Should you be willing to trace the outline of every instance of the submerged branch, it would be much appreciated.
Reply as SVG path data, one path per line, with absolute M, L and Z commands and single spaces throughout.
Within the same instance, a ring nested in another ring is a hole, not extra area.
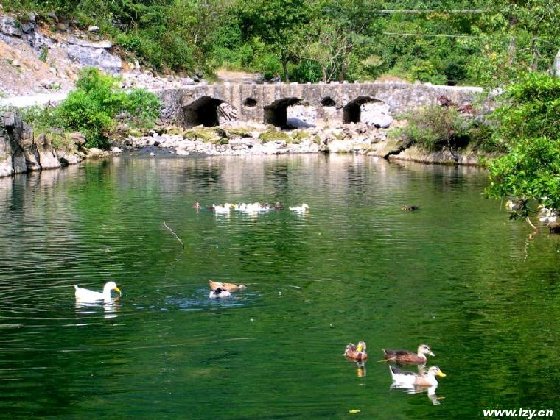
M 183 250 L 184 248 L 184 244 L 183 242 L 173 230 L 167 225 L 165 221 L 164 220 L 163 224 L 166 229 L 170 231 L 173 236 L 177 239 L 182 246 Z

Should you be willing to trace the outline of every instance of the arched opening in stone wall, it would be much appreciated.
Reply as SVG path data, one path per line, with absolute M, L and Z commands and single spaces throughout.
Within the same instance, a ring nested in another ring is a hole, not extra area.
M 277 100 L 270 104 L 264 107 L 264 122 L 267 124 L 272 124 L 277 127 L 288 128 L 288 116 L 287 110 L 289 106 L 297 104 L 302 100 L 294 97 L 290 97 Z
M 321 101 L 321 105 L 325 107 L 332 107 L 336 106 L 336 102 L 329 96 L 325 96 Z
M 247 107 L 255 107 L 257 104 L 257 100 L 253 98 L 249 97 L 250 98 L 246 98 L 243 102 L 243 105 Z
M 203 96 L 183 108 L 183 123 L 185 127 L 192 127 L 200 125 L 207 127 L 219 126 L 218 106 L 224 102 L 224 101 L 208 96 Z
M 361 116 L 364 104 L 379 102 L 383 102 L 370 96 L 360 96 L 355 99 L 351 101 L 343 107 L 343 123 L 346 124 L 353 123 L 357 123 L 361 121 Z

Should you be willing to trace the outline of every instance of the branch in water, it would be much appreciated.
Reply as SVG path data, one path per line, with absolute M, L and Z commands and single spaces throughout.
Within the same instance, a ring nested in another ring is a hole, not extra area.
M 183 242 L 173 230 L 167 225 L 165 221 L 164 220 L 163 225 L 164 225 L 166 229 L 170 231 L 172 235 L 174 235 L 177 240 L 179 241 L 182 246 L 183 250 L 184 248 L 184 244 Z

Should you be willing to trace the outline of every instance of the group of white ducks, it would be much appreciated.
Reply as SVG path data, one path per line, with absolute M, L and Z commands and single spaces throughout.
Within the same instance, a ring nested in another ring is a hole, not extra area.
M 417 393 L 426 391 L 430 399 L 434 405 L 439 405 L 439 398 L 435 395 L 435 391 L 438 385 L 437 377 L 445 377 L 445 375 L 438 366 L 431 366 L 426 370 L 427 356 L 435 356 L 430 347 L 425 344 L 421 344 L 416 352 L 405 350 L 382 349 L 384 356 L 384 361 L 391 363 L 389 366 L 391 377 L 393 382 L 391 388 L 405 389 L 409 393 Z M 358 376 L 365 376 L 364 364 L 368 357 L 366 349 L 366 345 L 364 341 L 360 341 L 357 345 L 351 343 L 347 345 L 344 354 L 347 359 L 356 362 L 358 366 Z M 403 365 L 418 365 L 418 372 L 403 370 L 399 367 Z
M 282 210 L 285 208 L 281 203 L 277 202 L 273 204 L 257 202 L 249 203 L 226 203 L 222 204 L 212 204 L 211 206 L 207 206 L 206 209 L 211 211 L 218 215 L 228 215 L 233 211 L 251 215 L 255 215 L 272 211 Z M 296 213 L 301 214 L 307 213 L 309 210 L 309 204 L 304 203 L 299 206 L 293 206 L 289 207 L 289 210 Z M 198 201 L 192 207 L 198 210 L 202 209 L 202 207 Z
M 546 224 L 556 223 L 558 218 L 558 210 L 549 208 L 541 204 L 537 208 L 537 215 L 539 222 Z M 512 212 L 523 209 L 523 208 L 528 206 L 528 201 L 526 200 L 518 199 L 514 200 L 510 199 L 506 201 L 505 206 L 506 210 Z

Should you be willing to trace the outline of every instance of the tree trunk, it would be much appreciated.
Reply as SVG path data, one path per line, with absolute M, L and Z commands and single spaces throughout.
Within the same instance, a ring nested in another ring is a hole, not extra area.
M 557 77 L 560 77 L 560 50 L 559 50 L 555 57 L 552 70 L 552 74 Z

